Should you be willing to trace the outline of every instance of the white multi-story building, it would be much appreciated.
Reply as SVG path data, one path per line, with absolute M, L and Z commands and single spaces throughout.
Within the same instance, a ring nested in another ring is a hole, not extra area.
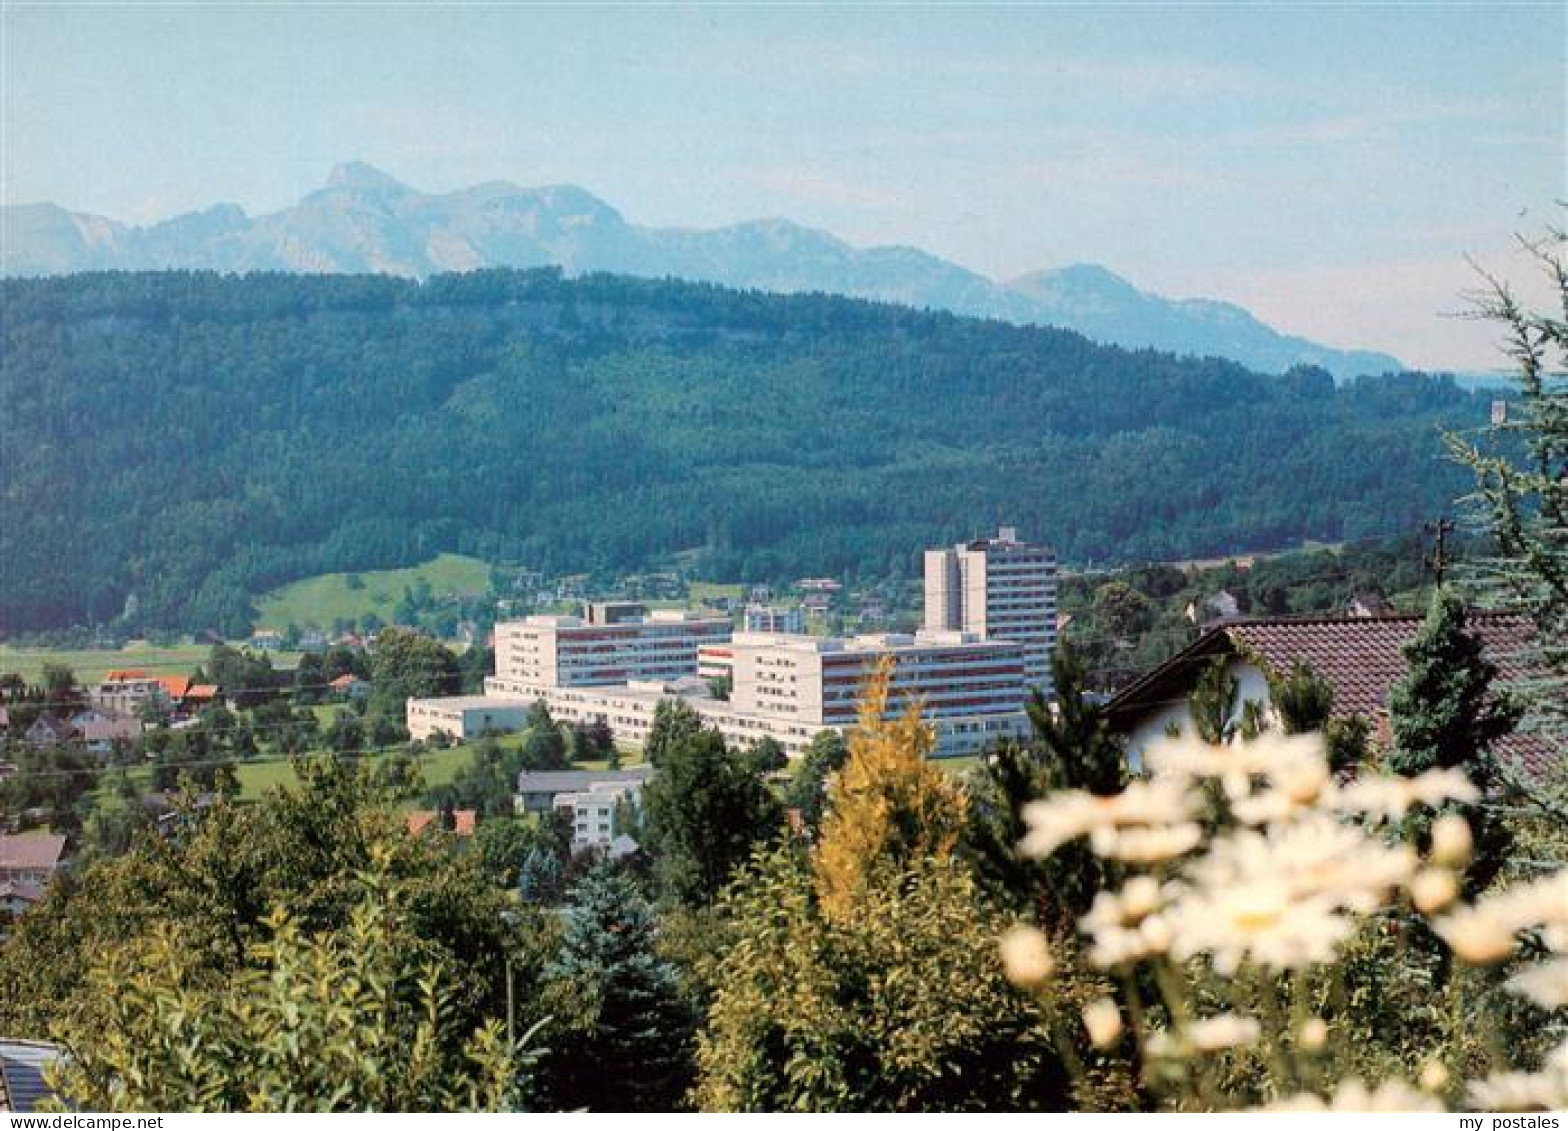
M 1015 528 L 1003 526 L 996 537 L 925 551 L 925 625 L 928 630 L 955 630 L 974 634 L 983 639 L 1015 641 L 1023 646 L 1028 685 L 1051 694 L 1051 658 L 1057 643 L 1057 561 L 1054 551 L 1045 546 L 1019 542 Z
M 171 700 L 167 689 L 162 681 L 141 671 L 114 671 L 107 674 L 103 681 L 89 688 L 88 699 L 93 707 L 112 714 L 133 716 L 150 704 L 166 710 L 171 706 Z
M 805 620 L 804 611 L 799 605 L 775 606 L 754 603 L 747 606 L 744 612 L 744 625 L 747 632 L 800 634 L 805 632 Z
M 495 631 L 496 675 L 486 683 L 491 694 L 529 694 L 539 689 L 616 685 L 644 681 L 668 681 L 698 674 L 697 653 L 701 644 L 728 641 L 733 631 L 730 619 L 677 610 L 658 610 L 644 616 L 628 613 L 639 606 L 590 606 L 588 618 L 540 615 L 498 624 Z
M 703 672 L 731 675 L 733 684 L 730 701 L 714 700 L 704 679 L 689 676 L 670 681 L 634 681 L 613 685 L 551 686 L 490 679 L 488 704 L 512 694 L 524 702 L 543 698 L 556 720 L 567 722 L 605 721 L 621 742 L 645 743 L 662 700 L 683 699 L 731 741 L 746 742 L 771 737 L 790 754 L 798 754 L 824 729 L 847 731 L 856 723 L 864 680 L 883 656 L 894 658 L 888 710 L 901 713 L 915 698 L 936 735 L 936 755 L 973 755 L 998 739 L 1026 734 L 1023 648 L 1012 641 L 982 641 L 964 633 L 922 631 L 912 635 L 877 635 L 842 639 L 779 634 L 737 634 L 731 642 L 702 646 Z M 414 731 L 414 711 L 433 701 L 409 701 L 410 731 Z
M 572 848 L 574 852 L 592 848 L 607 849 L 622 831 L 616 828 L 616 812 L 623 804 L 634 808 L 640 806 L 641 784 L 636 782 L 592 782 L 586 790 L 555 795 L 554 809 L 570 812 L 572 822 Z

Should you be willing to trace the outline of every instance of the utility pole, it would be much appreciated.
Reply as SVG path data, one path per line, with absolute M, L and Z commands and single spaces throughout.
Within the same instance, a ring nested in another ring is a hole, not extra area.
M 1424 524 L 1424 530 L 1435 535 L 1434 547 L 1428 562 L 1434 574 L 1436 586 L 1442 588 L 1448 564 L 1446 537 L 1454 532 L 1456 526 L 1451 518 L 1443 517 L 1433 523 Z

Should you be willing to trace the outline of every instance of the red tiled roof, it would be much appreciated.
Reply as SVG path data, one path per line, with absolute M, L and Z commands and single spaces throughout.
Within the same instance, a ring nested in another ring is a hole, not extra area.
M 349 688 L 359 683 L 363 682 L 360 678 L 352 674 L 344 674 L 330 681 L 329 687 L 340 690 Z
M 168 676 L 159 677 L 158 681 L 165 689 L 172 699 L 183 699 L 191 685 L 191 681 L 186 677 L 177 677 Z
M 1408 670 L 1402 649 L 1412 641 L 1425 618 L 1417 615 L 1365 617 L 1336 616 L 1234 620 L 1215 625 L 1190 646 L 1116 696 L 1107 708 L 1113 718 L 1139 714 L 1144 705 L 1170 698 L 1175 683 L 1187 690 L 1207 657 L 1228 652 L 1254 656 L 1270 676 L 1286 675 L 1297 660 L 1305 661 L 1334 688 L 1334 716 L 1360 715 L 1371 721 L 1379 732 L 1387 731 L 1387 702 L 1390 690 Z M 1497 613 L 1471 613 L 1466 625 L 1482 642 L 1487 658 L 1498 667 L 1500 683 L 1523 679 L 1540 673 L 1532 658 L 1535 652 L 1533 624 L 1522 615 Z M 1503 758 L 1519 757 L 1531 772 L 1543 770 L 1552 750 L 1539 736 L 1514 733 L 1498 745 Z
M 416 810 L 408 813 L 405 819 L 408 832 L 412 835 L 418 835 L 439 819 L 440 814 L 435 811 Z M 460 837 L 474 836 L 477 823 L 477 810 L 457 810 L 453 811 L 454 823 L 453 834 Z
M 104 682 L 121 682 L 133 680 L 145 680 L 149 678 L 147 672 L 140 670 L 115 670 L 107 673 L 104 678 Z
M 182 697 L 189 699 L 212 699 L 217 697 L 219 689 L 216 685 L 208 684 L 191 684 Z
M 29 833 L 21 835 L 0 835 L 0 869 L 23 871 L 31 871 L 56 868 L 64 854 L 66 836 L 47 833 Z

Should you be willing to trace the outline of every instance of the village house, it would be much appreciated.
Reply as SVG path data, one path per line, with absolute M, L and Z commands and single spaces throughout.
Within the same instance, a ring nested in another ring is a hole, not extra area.
M 90 708 L 71 717 L 70 724 L 78 737 L 89 750 L 99 753 L 107 752 L 116 741 L 131 741 L 139 737 L 143 731 L 142 724 L 134 717 L 97 708 Z
M 405 815 L 405 826 L 408 833 L 413 836 L 418 836 L 430 828 L 442 828 L 442 815 L 439 811 L 429 810 L 414 810 Z M 475 834 L 478 822 L 478 811 L 471 809 L 461 809 L 452 811 L 453 824 L 450 830 L 454 836 L 462 838 L 471 837 Z
M 139 670 L 110 671 L 99 683 L 88 688 L 88 699 L 92 707 L 114 715 L 135 716 L 150 705 L 165 711 L 173 704 L 164 681 Z
M 21 834 L 0 834 L 0 882 L 10 882 L 42 887 L 47 885 L 61 867 L 67 842 L 66 836 L 45 832 L 30 832 Z
M 619 770 L 582 770 L 526 772 L 519 775 L 517 787 L 516 808 L 519 813 L 545 814 L 554 811 L 559 796 L 589 792 L 596 785 L 632 784 L 640 788 L 653 776 L 652 766 L 643 765 Z
M 70 723 L 50 714 L 43 714 L 38 717 L 24 733 L 23 738 L 24 742 L 35 749 L 45 749 L 60 745 L 75 738 L 76 734 Z
M 1424 619 L 1416 614 L 1378 617 L 1320 616 L 1251 619 L 1224 623 L 1209 629 L 1190 645 L 1115 696 L 1105 708 L 1113 732 L 1123 737 L 1130 765 L 1141 766 L 1144 751 L 1174 726 L 1189 734 L 1194 732 L 1188 699 L 1201 673 L 1213 660 L 1222 660 L 1238 685 L 1235 722 L 1249 700 L 1272 712 L 1269 680 L 1285 676 L 1301 660 L 1334 689 L 1333 717 L 1360 716 L 1369 722 L 1381 742 L 1390 737 L 1387 703 L 1390 691 L 1409 669 L 1402 649 L 1414 639 Z M 1535 669 L 1533 627 L 1526 618 L 1511 614 L 1471 613 L 1467 627 L 1482 641 L 1486 657 L 1499 668 L 1499 682 L 1528 678 Z M 1518 732 L 1501 742 L 1498 754 L 1505 759 L 1516 759 L 1532 774 L 1544 770 L 1550 749 L 1536 736 Z

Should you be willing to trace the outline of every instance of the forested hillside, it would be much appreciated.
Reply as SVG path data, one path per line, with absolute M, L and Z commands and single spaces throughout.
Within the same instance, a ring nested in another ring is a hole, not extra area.
M 1321 370 L 1262 377 L 1233 364 L 1101 347 L 1073 334 L 822 296 L 773 296 L 709 286 L 534 270 L 439 276 L 424 283 L 382 277 L 115 273 L 3 282 L 1 321 L 0 633 L 115 619 L 134 594 L 142 625 L 243 631 L 254 592 L 312 572 L 407 565 L 445 550 L 554 570 L 635 567 L 670 551 L 699 549 L 706 573 L 754 580 L 811 572 L 912 572 L 919 548 L 1008 521 L 1077 562 L 1197 555 L 1406 530 L 1445 507 L 1466 479 L 1440 458 L 1436 427 L 1483 423 L 1488 401 L 1442 380 L 1410 375 L 1335 385 Z

